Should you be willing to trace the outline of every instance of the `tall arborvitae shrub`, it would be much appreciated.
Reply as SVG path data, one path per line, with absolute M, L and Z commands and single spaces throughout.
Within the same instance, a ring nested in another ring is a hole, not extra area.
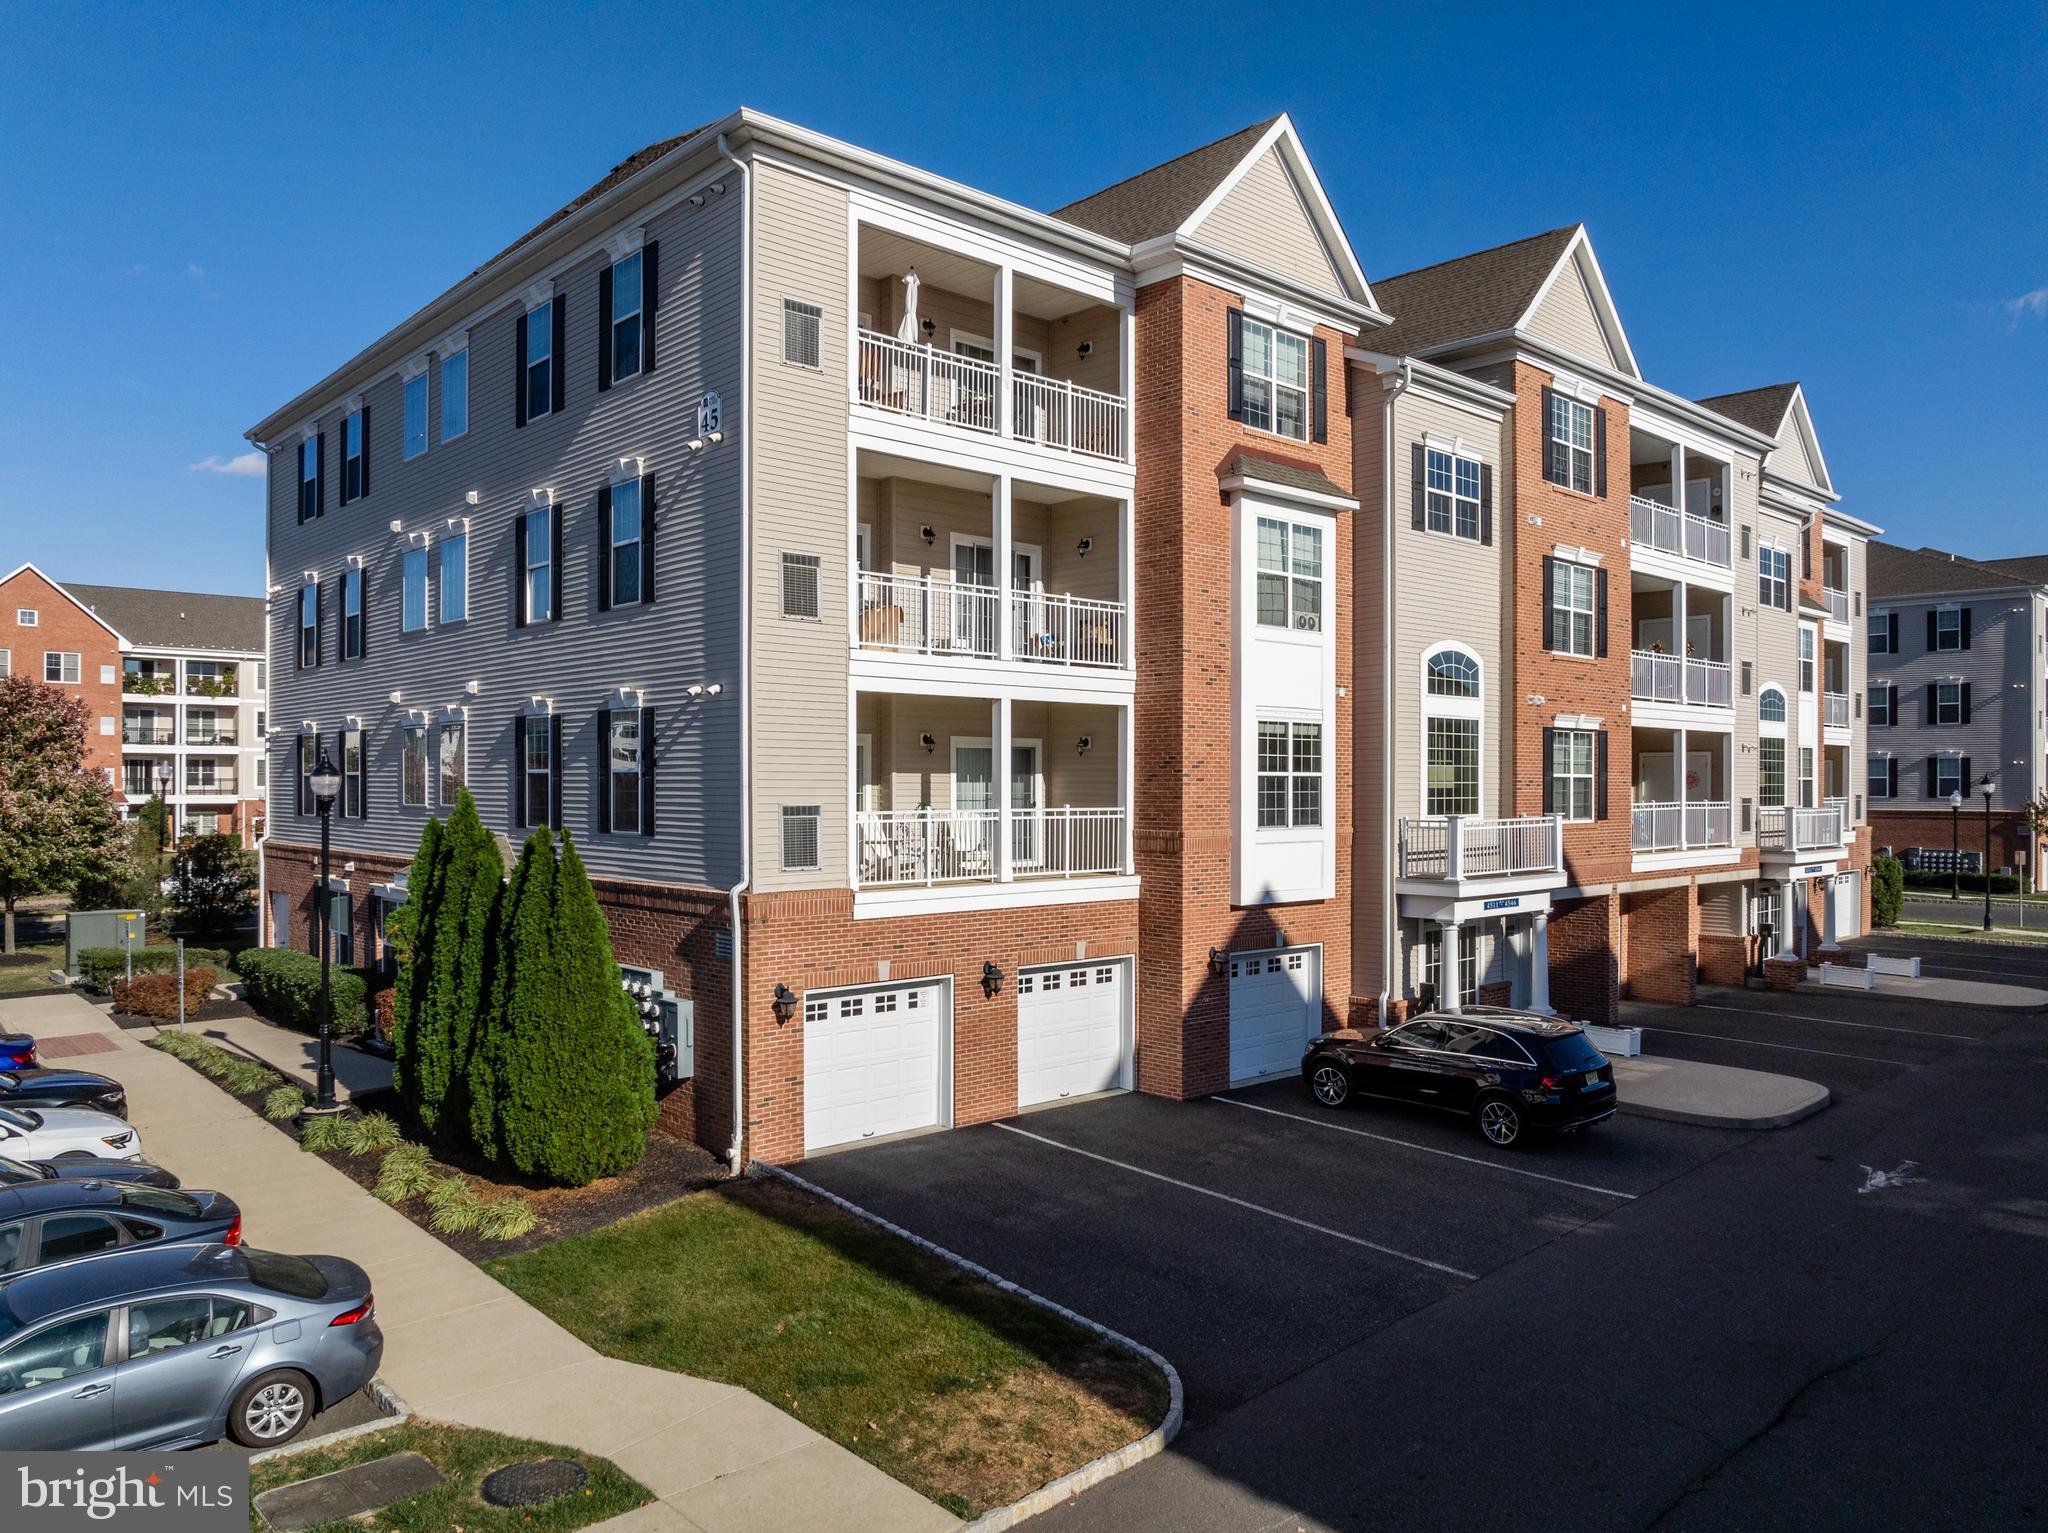
M 437 904 L 429 999 L 431 1051 L 422 1060 L 419 1116 L 424 1129 L 447 1144 L 464 1144 L 471 1135 L 469 1078 L 470 1062 L 486 1029 L 492 994 L 491 978 L 498 943 L 497 928 L 504 891 L 504 865 L 496 840 L 483 826 L 467 789 L 462 791 L 441 837 L 446 866 Z
M 653 1047 L 622 987 L 603 916 L 570 835 L 562 834 L 558 860 L 544 829 L 530 838 L 507 931 L 504 1007 L 496 1019 L 486 1085 L 495 1104 L 499 1158 L 529 1176 L 579 1186 L 627 1170 L 641 1159 L 655 1116 Z
M 416 1110 L 415 1063 L 428 984 L 440 877 L 441 821 L 432 817 L 423 829 L 420 845 L 408 874 L 406 901 L 390 914 L 385 934 L 399 957 L 393 1011 L 394 1087 L 403 1101 Z
M 493 1160 L 507 1160 L 504 1144 L 504 1109 L 508 1079 L 517 1069 L 513 1039 L 546 1024 L 546 1016 L 528 1017 L 529 1007 L 546 1005 L 545 996 L 551 992 L 551 929 L 558 863 L 553 833 L 543 826 L 528 835 L 509 880 L 501 908 L 488 1033 L 472 1057 L 469 1075 L 471 1099 L 478 1109 L 472 1123 L 472 1141 Z M 566 1026 L 566 1018 L 556 1018 L 556 1024 Z

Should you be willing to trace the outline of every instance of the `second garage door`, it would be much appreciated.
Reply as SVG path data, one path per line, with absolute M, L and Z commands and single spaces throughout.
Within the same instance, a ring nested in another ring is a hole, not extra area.
M 1129 965 L 1128 959 L 1021 970 L 1018 979 L 1018 1099 L 1020 1107 L 1127 1086 Z
M 947 1032 L 946 993 L 941 985 L 927 985 L 807 994 L 804 1015 L 804 1136 L 806 1152 L 941 1123 L 941 1071 Z
M 1229 1076 L 1232 1083 L 1298 1070 L 1307 1041 L 1320 1030 L 1322 991 L 1319 946 L 1231 954 L 1229 964 Z

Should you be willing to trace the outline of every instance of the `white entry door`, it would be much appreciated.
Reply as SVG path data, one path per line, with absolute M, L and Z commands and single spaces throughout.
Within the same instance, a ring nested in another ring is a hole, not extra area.
M 1321 948 L 1314 946 L 1232 954 L 1229 963 L 1229 1075 L 1232 1083 L 1298 1070 L 1308 1040 L 1320 1030 L 1322 1006 Z
M 804 1007 L 805 1151 L 936 1125 L 942 1121 L 941 1075 L 948 1024 L 943 986 L 928 984 L 893 988 L 807 994 Z
M 1853 870 L 1837 874 L 1830 891 L 1830 898 L 1834 901 L 1833 936 L 1838 943 L 1861 935 L 1861 873 Z
M 1018 1107 L 1129 1086 L 1127 1008 L 1130 960 L 1118 959 L 1023 970 L 1018 975 Z

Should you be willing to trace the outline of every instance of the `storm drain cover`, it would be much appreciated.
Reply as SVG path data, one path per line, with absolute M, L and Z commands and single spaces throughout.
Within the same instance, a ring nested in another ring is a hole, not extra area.
M 487 1475 L 481 1483 L 480 1492 L 486 1503 L 502 1507 L 532 1506 L 572 1493 L 582 1488 L 587 1476 L 585 1467 L 578 1462 L 556 1458 L 508 1465 Z
M 418 1453 L 404 1452 L 264 1492 L 255 1498 L 255 1508 L 276 1533 L 293 1533 L 374 1512 L 402 1499 L 433 1489 L 446 1479 L 437 1467 Z

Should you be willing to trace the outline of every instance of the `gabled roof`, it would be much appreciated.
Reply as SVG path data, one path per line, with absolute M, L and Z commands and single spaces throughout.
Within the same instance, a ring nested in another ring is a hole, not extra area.
M 1052 216 L 1130 245 L 1183 228 L 1202 205 L 1247 158 L 1252 149 L 1281 118 L 1277 116 L 1252 125 L 1116 183 L 1089 196 L 1052 211 Z
M 1873 540 L 1867 546 L 1867 575 L 1872 600 L 1886 597 L 2002 589 L 2044 582 L 2037 577 L 1929 547 L 1910 549 Z M 2048 563 L 2048 560 L 2019 560 L 2005 563 Z
M 708 123 L 683 133 L 659 140 L 637 151 L 615 166 L 602 178 L 471 272 L 472 276 L 515 252 L 573 213 L 660 159 L 663 155 L 704 131 Z
M 1792 382 L 1699 399 L 1695 402 L 1759 433 L 1774 438 L 1778 436 L 1799 384 Z
M 1795 381 L 1696 401 L 1700 405 L 1774 439 L 1780 447 L 1766 458 L 1765 469 L 1785 479 L 1804 482 L 1832 495 L 1833 486 L 1801 384 Z
M 1379 280 L 1374 291 L 1382 307 L 1394 317 L 1392 325 L 1372 336 L 1372 347 L 1395 355 L 1419 353 L 1464 339 L 1510 330 L 1531 308 L 1581 226 L 1574 224 Z
M 262 654 L 266 648 L 266 603 L 263 598 L 90 585 L 74 584 L 63 587 L 82 605 L 135 646 Z
M 1980 561 L 1989 567 L 2009 572 L 2018 579 L 2029 584 L 2048 586 L 2048 555 L 2032 555 Z
M 51 587 L 107 630 L 117 641 L 122 639 L 123 635 L 108 617 L 96 612 L 62 583 L 49 576 L 32 562 L 24 562 L 0 578 L 0 587 L 4 587 L 25 572 L 31 573 Z

